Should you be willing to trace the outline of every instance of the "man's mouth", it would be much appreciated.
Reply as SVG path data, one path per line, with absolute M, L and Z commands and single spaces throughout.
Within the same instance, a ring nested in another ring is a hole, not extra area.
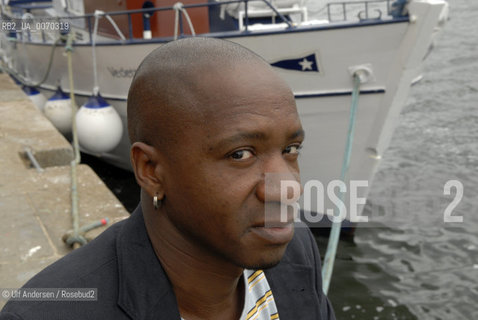
M 251 228 L 252 232 L 257 236 L 262 239 L 272 244 L 284 244 L 288 243 L 292 239 L 294 232 L 294 225 L 292 221 L 287 223 L 283 223 L 269 224 L 269 221 L 267 224 L 257 225 Z

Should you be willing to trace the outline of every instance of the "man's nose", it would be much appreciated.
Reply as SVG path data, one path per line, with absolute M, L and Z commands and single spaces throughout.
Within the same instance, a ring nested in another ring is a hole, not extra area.
M 300 174 L 298 168 L 293 166 L 281 154 L 272 156 L 264 161 L 262 176 L 261 180 L 258 184 L 256 190 L 256 194 L 259 200 L 263 202 L 293 202 L 297 201 L 303 191 L 303 190 L 300 184 Z

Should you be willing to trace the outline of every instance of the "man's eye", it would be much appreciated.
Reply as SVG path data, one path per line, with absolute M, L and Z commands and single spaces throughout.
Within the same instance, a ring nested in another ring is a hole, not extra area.
M 299 154 L 302 147 L 301 145 L 290 145 L 285 148 L 284 153 L 293 154 Z
M 233 159 L 236 160 L 245 160 L 250 158 L 254 155 L 253 154 L 251 151 L 247 150 L 239 150 L 234 152 L 229 156 Z

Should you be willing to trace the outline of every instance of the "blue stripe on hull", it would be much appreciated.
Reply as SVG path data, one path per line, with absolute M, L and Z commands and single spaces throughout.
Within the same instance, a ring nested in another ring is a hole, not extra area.
M 316 98 L 325 97 L 346 96 L 350 96 L 352 93 L 352 91 L 341 91 L 339 92 L 326 92 L 314 93 L 298 94 L 294 94 L 295 99 L 299 99 Z M 387 91 L 384 89 L 372 89 L 370 90 L 361 90 L 360 95 L 383 94 Z M 123 98 L 107 97 L 102 94 L 102 98 L 115 101 L 127 101 L 127 99 Z M 89 97 L 92 95 L 90 94 L 83 94 L 75 93 L 76 96 Z M 44 90 L 53 92 L 56 91 L 46 88 L 41 88 Z
M 352 91 L 344 91 L 340 92 L 331 92 L 317 93 L 297 94 L 294 95 L 296 99 L 310 98 L 325 97 L 343 96 L 347 96 L 352 95 Z M 382 94 L 386 92 L 385 89 L 377 89 L 373 90 L 362 90 L 360 91 L 360 95 L 374 94 Z

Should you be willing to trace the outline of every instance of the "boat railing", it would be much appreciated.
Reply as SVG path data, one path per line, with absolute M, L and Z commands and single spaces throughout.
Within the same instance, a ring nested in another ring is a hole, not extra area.
M 83 29 L 89 39 L 83 39 L 79 35 L 75 43 L 88 44 L 93 43 L 94 23 L 95 19 L 108 16 L 113 18 L 121 16 L 127 16 L 127 27 L 123 26 L 126 30 L 127 37 L 124 37 L 117 27 L 115 27 L 118 37 L 112 33 L 96 42 L 98 43 L 122 41 L 132 41 L 137 42 L 150 41 L 150 38 L 135 37 L 133 27 L 133 16 L 140 14 L 143 18 L 143 28 L 146 23 L 145 19 L 149 19 L 157 12 L 171 11 L 178 10 L 178 5 L 173 6 L 157 7 L 130 10 L 90 13 L 82 15 L 61 16 L 55 17 L 29 17 L 30 20 L 42 21 L 42 19 L 54 20 L 72 26 L 82 25 L 83 27 L 77 29 Z M 328 22 L 347 21 L 352 21 L 352 14 L 361 21 L 382 19 L 383 13 L 396 18 L 393 14 L 393 8 L 394 4 L 403 0 L 366 0 L 362 1 L 351 1 L 328 3 L 326 7 Z M 244 6 L 239 16 L 238 27 L 232 32 L 246 33 L 251 32 L 252 19 L 256 17 L 249 8 L 252 3 L 263 3 L 269 10 L 269 17 L 273 18 L 273 25 L 279 26 L 283 29 L 294 28 L 299 24 L 293 22 L 290 16 L 294 11 L 281 10 L 268 0 L 217 0 L 213 2 L 181 5 L 181 9 L 188 10 L 199 8 L 223 7 L 232 4 Z M 30 30 L 17 32 L 20 41 L 51 43 L 58 37 L 42 29 L 37 31 L 35 39 L 32 39 L 32 34 Z M 183 13 L 178 12 L 179 21 L 178 25 L 179 31 L 179 37 L 186 36 Z M 61 33 L 67 33 L 71 30 L 57 30 L 56 34 Z M 163 37 L 166 41 L 171 40 L 170 37 Z M 2 11 L 2 19 L 5 19 L 5 13 Z M 16 36 L 12 32 L 10 36 Z
M 166 6 L 164 7 L 156 7 L 130 10 L 106 12 L 97 14 L 91 13 L 80 15 L 49 17 L 39 17 L 33 18 L 37 21 L 51 20 L 53 19 L 66 25 L 78 26 L 77 21 L 85 21 L 85 28 L 89 35 L 89 44 L 93 39 L 93 31 L 94 19 L 97 17 L 104 17 L 109 16 L 111 17 L 126 16 L 128 22 L 127 33 L 128 35 L 127 40 L 144 40 L 133 37 L 133 15 L 139 15 L 151 17 L 157 12 L 172 11 L 177 10 L 177 6 Z M 242 31 L 239 27 L 239 32 L 249 32 L 248 28 L 251 24 L 249 19 L 251 10 L 248 10 L 249 3 L 258 2 L 265 4 L 270 10 L 270 15 L 278 18 L 281 23 L 285 23 L 288 28 L 292 28 L 293 24 L 291 20 L 283 14 L 280 9 L 276 8 L 269 0 L 236 0 L 222 1 L 194 4 L 185 4 L 180 6 L 185 10 L 199 8 L 204 8 L 219 7 L 231 4 L 243 4 L 245 11 L 243 18 L 243 26 Z M 181 37 L 185 35 L 184 28 L 184 18 L 182 14 L 179 14 L 179 29 Z M 27 33 L 25 40 L 31 41 L 30 30 L 26 30 L 26 32 L 17 32 L 20 34 L 19 38 L 23 40 L 23 33 Z M 45 30 L 36 30 L 42 33 L 40 42 L 49 42 L 43 31 Z M 7 16 L 2 11 L 2 20 L 10 20 L 13 18 Z M 16 20 L 23 20 L 17 16 Z M 20 10 L 26 8 L 19 6 Z
M 406 16 L 405 6 L 408 0 L 364 0 L 362 1 L 345 1 L 329 3 L 327 5 L 327 18 L 329 22 L 344 21 L 349 21 L 355 19 L 360 21 L 371 20 L 378 20 L 382 19 L 384 15 L 393 17 L 394 18 L 398 18 Z

